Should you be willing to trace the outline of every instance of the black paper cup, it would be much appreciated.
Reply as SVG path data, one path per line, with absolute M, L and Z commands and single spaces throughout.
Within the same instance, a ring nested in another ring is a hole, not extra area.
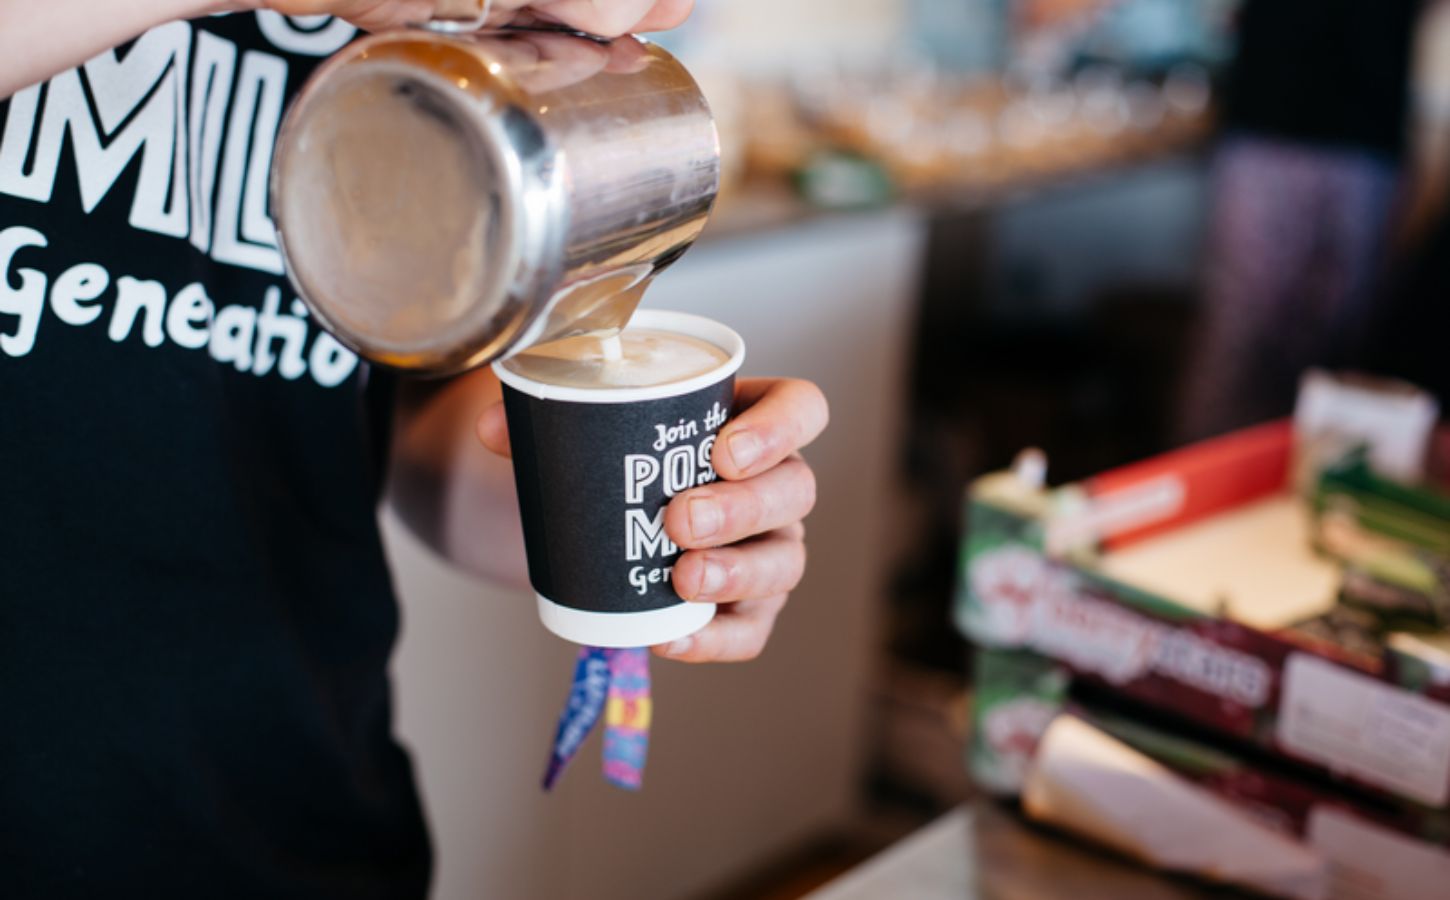
M 707 318 L 675 312 L 639 311 L 630 326 L 680 334 L 709 342 L 730 356 L 718 369 L 686 381 L 646 388 L 584 389 L 554 385 L 523 377 L 499 362 L 493 366 L 503 386 L 530 576 L 542 622 L 550 631 L 574 643 L 607 648 L 639 647 L 665 643 L 693 634 L 712 621 L 715 605 L 683 602 L 672 587 L 671 570 L 682 552 L 663 531 L 664 507 L 677 494 L 717 479 L 710 460 L 717 433 L 732 414 L 735 376 L 744 360 L 744 341 L 732 330 Z

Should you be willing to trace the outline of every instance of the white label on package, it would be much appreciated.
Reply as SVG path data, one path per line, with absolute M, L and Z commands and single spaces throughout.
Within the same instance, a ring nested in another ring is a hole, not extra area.
M 1433 806 L 1442 806 L 1450 797 L 1450 708 L 1312 656 L 1294 653 L 1286 663 L 1276 737 L 1283 749 L 1366 783 Z
M 1336 809 L 1319 806 L 1311 811 L 1307 831 L 1307 843 L 1331 863 L 1331 896 L 1345 900 L 1412 900 L 1443 895 L 1446 885 L 1450 883 L 1450 854 L 1441 849 L 1369 823 Z
M 1048 524 L 1046 542 L 1050 553 L 1066 553 L 1080 545 L 1106 539 L 1172 518 L 1181 512 L 1187 495 L 1187 489 L 1182 479 L 1175 475 L 1169 474 L 1094 497 L 1085 508 L 1052 518 Z

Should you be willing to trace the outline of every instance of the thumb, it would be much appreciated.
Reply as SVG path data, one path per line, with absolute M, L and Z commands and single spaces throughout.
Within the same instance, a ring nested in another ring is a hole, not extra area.
M 482 412 L 476 422 L 476 433 L 482 444 L 493 453 L 506 458 L 511 457 L 511 451 L 504 405 L 501 401 L 492 404 Z

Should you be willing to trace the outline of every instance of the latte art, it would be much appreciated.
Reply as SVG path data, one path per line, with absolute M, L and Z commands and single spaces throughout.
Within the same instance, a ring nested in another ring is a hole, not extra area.
M 589 335 L 565 339 L 534 348 L 502 364 L 512 373 L 544 384 L 583 389 L 608 389 L 652 387 L 682 382 L 711 372 L 729 362 L 730 356 L 713 344 L 697 338 L 660 330 L 637 328 L 606 336 Z

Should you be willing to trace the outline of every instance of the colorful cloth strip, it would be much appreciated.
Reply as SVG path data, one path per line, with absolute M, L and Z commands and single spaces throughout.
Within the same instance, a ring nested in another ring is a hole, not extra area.
M 545 790 L 551 790 L 602 716 L 605 720 L 603 771 L 608 782 L 624 789 L 637 790 L 641 788 L 647 756 L 652 707 L 650 692 L 649 651 L 643 648 L 625 649 L 606 649 L 587 647 L 580 650 L 570 695 L 560 719 L 543 785 Z

